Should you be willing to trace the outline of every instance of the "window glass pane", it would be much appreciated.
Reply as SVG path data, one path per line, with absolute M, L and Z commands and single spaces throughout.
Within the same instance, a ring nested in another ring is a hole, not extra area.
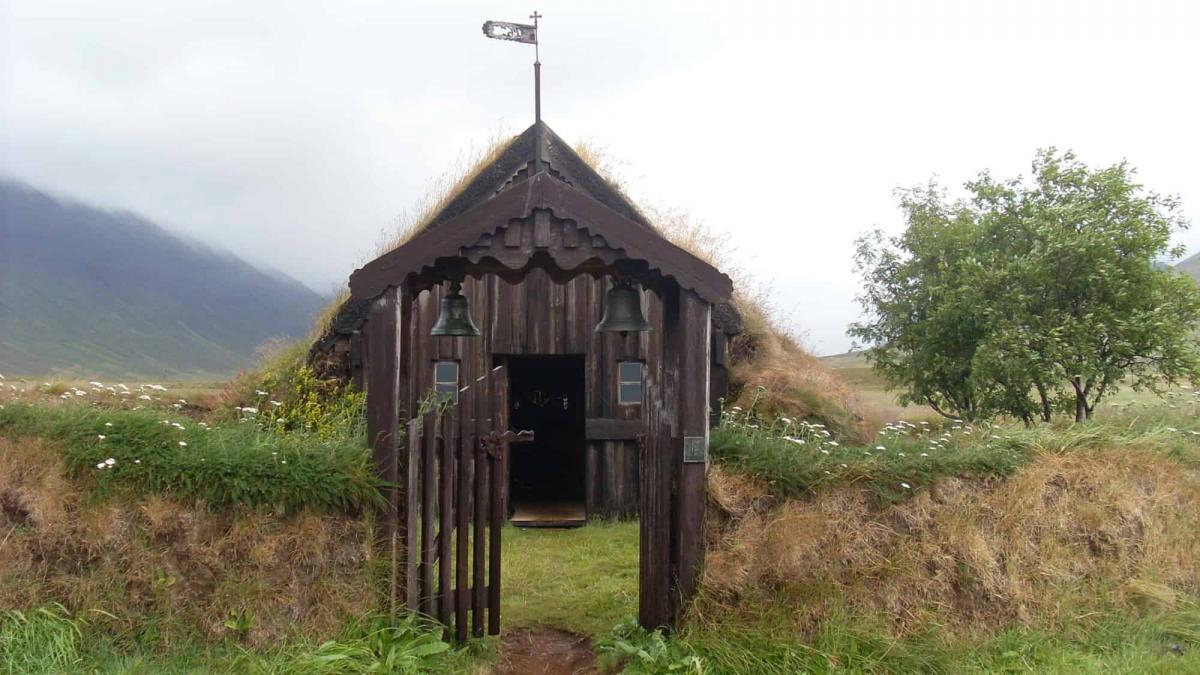
M 457 362 L 449 361 L 440 361 L 435 363 L 434 376 L 434 388 L 437 395 L 445 400 L 457 402 L 459 389 L 458 377 L 459 373 Z
M 621 383 L 619 387 L 618 402 L 622 404 L 633 404 L 642 402 L 642 385 L 639 383 Z
M 435 363 L 435 381 L 441 383 L 451 382 L 457 384 L 458 376 L 458 363 L 443 361 Z
M 642 374 L 642 364 L 638 362 L 621 362 L 619 365 L 619 381 L 623 383 L 640 383 Z
M 458 390 L 457 386 L 452 384 L 439 383 L 435 385 L 435 391 L 439 398 L 456 402 L 458 399 Z

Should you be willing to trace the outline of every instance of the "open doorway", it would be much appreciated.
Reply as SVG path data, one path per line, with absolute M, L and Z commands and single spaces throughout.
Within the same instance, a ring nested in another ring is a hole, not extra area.
M 513 523 L 518 526 L 537 527 L 572 527 L 586 523 L 585 494 L 586 463 L 585 456 L 584 360 L 582 356 L 526 356 L 508 358 L 509 394 L 509 426 L 513 431 L 532 430 L 535 434 L 533 443 L 511 444 L 509 451 L 509 501 Z

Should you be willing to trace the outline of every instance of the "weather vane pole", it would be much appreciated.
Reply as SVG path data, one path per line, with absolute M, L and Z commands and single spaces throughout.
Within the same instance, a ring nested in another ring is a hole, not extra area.
M 539 19 L 543 17 L 535 9 L 533 13 L 530 17 L 533 21 L 533 32 L 535 51 L 535 60 L 534 64 L 535 80 L 535 120 L 540 126 L 541 116 L 540 77 L 540 59 L 539 46 L 537 32 Z
M 534 76 L 535 94 L 535 136 L 534 173 L 542 173 L 542 136 L 540 82 L 540 58 L 538 36 L 538 27 L 539 19 L 543 16 L 535 10 L 530 16 L 533 21 L 533 25 L 494 21 L 486 21 L 481 28 L 486 37 L 497 39 L 533 44 L 535 48 Z

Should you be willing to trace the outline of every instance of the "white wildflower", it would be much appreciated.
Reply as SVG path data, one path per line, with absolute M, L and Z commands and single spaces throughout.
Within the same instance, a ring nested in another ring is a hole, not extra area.
M 178 444 L 181 447 L 187 447 L 187 445 L 188 445 L 186 441 L 179 441 Z
M 111 467 L 111 466 L 115 465 L 116 462 L 114 458 L 110 457 L 105 460 L 105 464 L 106 464 Z
M 911 489 L 911 487 L 908 483 L 904 482 L 900 482 L 900 486 L 905 489 Z
M 98 434 L 98 439 L 101 441 L 105 440 L 106 436 L 102 434 L 100 434 L 99 436 Z
M 269 402 L 272 406 L 277 407 L 282 406 L 282 403 L 278 401 L 272 400 Z
M 148 395 L 143 394 L 138 396 L 138 399 L 141 400 L 150 401 L 152 398 Z
M 96 465 L 97 470 L 98 469 L 103 469 L 107 467 L 106 463 L 102 462 L 101 462 Z
M 260 396 L 264 396 L 268 395 L 268 392 L 261 390 L 256 390 L 256 395 Z
M 840 446 L 839 445 L 836 441 L 829 440 L 831 441 L 827 441 L 828 445 L 835 447 L 836 447 Z
M 880 451 L 885 451 L 886 449 L 886 447 L 881 445 L 875 447 L 875 450 Z

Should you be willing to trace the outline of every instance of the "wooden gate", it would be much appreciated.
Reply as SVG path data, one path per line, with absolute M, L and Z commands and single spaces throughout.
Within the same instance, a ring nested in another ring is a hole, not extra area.
M 446 626 L 446 637 L 462 641 L 468 638 L 468 619 L 473 636 L 488 634 L 500 634 L 501 529 L 506 517 L 504 478 L 508 443 L 533 440 L 533 433 L 491 428 L 491 419 L 463 420 L 458 404 L 432 410 L 407 423 L 405 563 L 406 602 L 409 609 L 436 618 Z

